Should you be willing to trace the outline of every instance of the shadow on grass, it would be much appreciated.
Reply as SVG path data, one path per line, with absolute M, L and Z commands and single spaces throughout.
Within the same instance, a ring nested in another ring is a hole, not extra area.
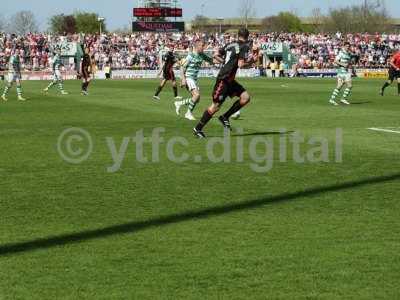
M 254 132 L 239 134 L 232 133 L 231 136 L 232 137 L 238 137 L 255 136 L 262 136 L 281 135 L 286 135 L 294 133 L 294 131 L 266 131 L 264 132 Z M 210 135 L 209 138 L 222 137 L 220 138 L 225 137 L 222 135 L 219 136 L 215 135 Z
M 294 131 L 271 131 L 267 132 L 256 132 L 240 134 L 232 134 L 233 137 L 237 137 L 254 136 L 261 136 L 278 135 L 285 135 L 294 133 Z
M 351 105 L 360 105 L 372 103 L 372 101 L 360 101 L 356 102 L 351 102 Z
M 353 181 L 327 186 L 311 188 L 301 191 L 273 196 L 230 204 L 222 206 L 218 206 L 153 218 L 145 221 L 133 222 L 91 230 L 54 236 L 18 243 L 0 245 L 0 256 L 9 255 L 70 244 L 122 234 L 129 234 L 144 230 L 193 220 L 210 218 L 240 211 L 254 209 L 268 205 L 295 200 L 299 198 L 316 196 L 325 193 L 342 191 L 370 185 L 400 180 L 400 173 L 390 175 L 363 179 L 361 180 Z

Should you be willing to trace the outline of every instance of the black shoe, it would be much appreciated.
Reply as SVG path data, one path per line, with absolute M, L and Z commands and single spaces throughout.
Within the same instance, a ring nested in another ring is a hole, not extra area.
M 197 138 L 201 139 L 205 139 L 206 137 L 206 136 L 202 131 L 198 130 L 195 128 L 193 129 L 193 133 Z
M 232 130 L 229 119 L 227 119 L 222 115 L 218 118 L 219 120 L 222 124 L 224 128 L 229 130 L 232 131 Z

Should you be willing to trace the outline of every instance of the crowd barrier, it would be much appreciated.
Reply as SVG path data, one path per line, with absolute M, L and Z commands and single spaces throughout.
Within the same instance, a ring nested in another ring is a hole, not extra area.
M 154 79 L 158 78 L 158 70 L 114 70 L 111 74 L 111 79 L 121 80 L 138 79 Z M 337 69 L 299 69 L 297 75 L 301 77 L 314 78 L 337 77 Z M 355 72 L 356 76 L 362 78 L 387 78 L 388 74 L 388 69 L 357 69 Z M 48 71 L 34 71 L 30 72 L 22 72 L 22 80 L 53 80 L 52 72 Z M 237 75 L 238 78 L 255 78 L 260 77 L 262 73 L 257 69 L 239 69 Z M 199 74 L 199 78 L 215 78 L 220 70 L 216 69 L 202 69 Z M 64 80 L 76 79 L 77 75 L 75 71 L 63 71 L 62 74 Z M 94 76 L 95 79 L 106 79 L 106 75 L 104 71 L 97 71 Z M 271 71 L 267 70 L 264 74 L 271 78 Z M 0 78 L 2 79 L 8 72 L 0 72 Z M 177 78 L 180 78 L 180 72 L 176 69 L 175 74 Z M 277 78 L 280 71 L 276 71 Z M 285 76 L 289 73 L 285 70 Z
M 312 77 L 316 78 L 335 77 L 337 76 L 337 70 L 335 69 L 300 69 L 299 68 L 298 73 L 300 77 L 308 77 L 312 78 Z M 355 71 L 355 75 L 360 78 L 387 78 L 388 74 L 388 69 L 356 69 Z
M 158 78 L 158 70 L 116 70 L 112 72 L 111 79 L 152 79 Z M 238 70 L 237 77 L 246 77 L 251 78 L 260 77 L 260 71 L 257 69 L 246 69 L 242 70 Z M 220 70 L 216 69 L 201 69 L 199 75 L 200 78 L 215 78 Z M 99 79 L 105 79 L 105 72 L 97 72 L 95 77 Z M 180 78 L 180 71 L 176 70 L 174 75 L 178 78 Z

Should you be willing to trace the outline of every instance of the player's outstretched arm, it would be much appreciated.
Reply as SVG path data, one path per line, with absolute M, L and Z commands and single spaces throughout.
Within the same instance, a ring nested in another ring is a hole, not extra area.
M 224 50 L 222 49 L 220 49 L 214 53 L 213 58 L 215 64 L 223 64 L 225 61 L 224 56 L 223 58 L 224 54 Z
M 248 67 L 250 64 L 247 60 L 247 62 L 243 59 L 239 59 L 238 63 L 238 67 L 241 69 Z
M 260 52 L 255 56 L 253 55 L 247 56 L 247 53 L 243 52 L 241 52 L 239 56 L 238 65 L 239 68 L 248 68 L 252 66 L 261 58 L 263 54 Z
M 258 57 L 257 55 L 257 58 L 253 57 L 251 57 L 247 60 L 243 59 L 239 59 L 238 62 L 238 67 L 242 69 L 245 68 L 251 67 L 253 64 L 257 62 Z
M 181 87 L 187 86 L 186 85 L 186 76 L 185 76 L 189 60 L 187 57 L 181 65 L 180 71 L 181 73 Z
M 222 57 L 216 56 L 218 57 L 214 57 L 213 60 L 213 64 L 222 64 L 224 63 L 224 59 Z
M 214 64 L 214 59 L 209 56 L 205 54 L 202 55 L 203 60 L 209 64 Z

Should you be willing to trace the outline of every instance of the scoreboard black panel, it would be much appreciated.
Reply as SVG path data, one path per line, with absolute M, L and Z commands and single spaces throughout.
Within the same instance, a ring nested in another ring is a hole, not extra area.
M 136 17 L 150 17 L 148 18 L 154 17 L 152 18 L 161 17 L 181 17 L 183 16 L 183 12 L 181 8 L 173 8 L 161 7 L 158 7 L 154 8 L 134 8 L 133 11 L 133 16 Z
M 135 32 L 183 32 L 185 29 L 185 23 L 183 22 L 153 22 L 137 21 L 132 23 L 132 31 Z

